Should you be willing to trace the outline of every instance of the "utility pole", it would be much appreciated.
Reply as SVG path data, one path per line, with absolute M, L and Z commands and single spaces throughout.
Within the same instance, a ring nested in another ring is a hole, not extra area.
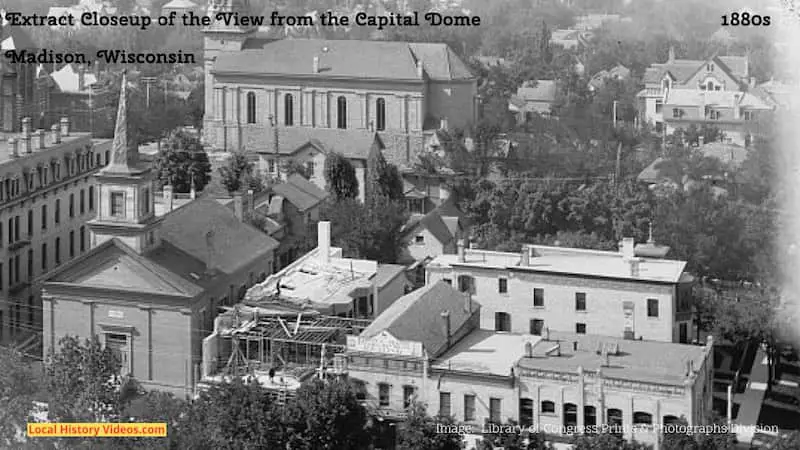
M 146 87 L 146 108 L 149 109 L 150 105 L 150 88 L 152 83 L 156 82 L 156 78 L 154 77 L 144 77 L 141 79 L 143 84 L 144 83 Z
M 613 117 L 612 118 L 613 127 L 616 128 L 617 124 L 617 107 L 618 101 L 614 99 L 612 109 L 612 113 Z

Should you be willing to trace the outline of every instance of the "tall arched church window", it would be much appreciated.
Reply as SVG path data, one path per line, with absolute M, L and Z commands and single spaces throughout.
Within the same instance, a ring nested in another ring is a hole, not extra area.
M 246 102 L 247 106 L 247 124 L 256 124 L 256 95 L 252 92 L 247 93 L 247 98 Z
M 284 99 L 284 125 L 289 126 L 293 126 L 293 120 L 294 116 L 293 111 L 293 96 L 290 94 L 285 94 Z
M 342 129 L 347 129 L 347 102 L 344 96 L 339 96 L 337 99 L 337 128 Z
M 378 131 L 383 131 L 386 127 L 386 106 L 384 98 L 379 98 L 376 102 L 376 127 Z

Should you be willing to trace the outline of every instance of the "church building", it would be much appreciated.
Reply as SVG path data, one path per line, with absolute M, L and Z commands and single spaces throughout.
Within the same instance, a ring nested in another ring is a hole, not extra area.
M 382 151 L 387 161 L 396 165 L 404 172 L 413 171 L 420 153 L 431 149 L 429 144 L 440 130 L 468 130 L 478 117 L 477 80 L 468 67 L 447 44 L 381 41 L 301 39 L 271 39 L 260 34 L 255 27 L 232 26 L 216 20 L 205 31 L 205 99 L 204 138 L 211 148 L 226 151 L 245 151 L 259 155 L 259 169 L 263 173 L 279 177 L 283 165 L 289 160 L 306 166 L 314 182 L 324 188 L 323 165 L 325 153 L 338 151 L 355 165 L 360 183 L 364 180 L 367 160 L 371 151 Z M 249 15 L 249 3 L 245 0 L 222 0 L 212 4 L 208 13 L 226 12 Z
M 43 283 L 43 337 L 45 354 L 56 347 L 62 337 L 69 335 L 85 338 L 97 336 L 121 357 L 123 374 L 133 377 L 147 388 L 189 393 L 196 380 L 202 357 L 202 339 L 211 332 L 218 307 L 232 304 L 244 295 L 249 287 L 264 279 L 272 272 L 274 251 L 279 245 L 274 239 L 238 219 L 230 209 L 213 199 L 198 198 L 162 216 L 155 215 L 154 196 L 155 174 L 149 165 L 139 160 L 138 147 L 127 139 L 126 79 L 123 75 L 111 162 L 96 175 L 98 206 L 97 217 L 88 223 L 93 248 L 83 255 L 49 273 Z

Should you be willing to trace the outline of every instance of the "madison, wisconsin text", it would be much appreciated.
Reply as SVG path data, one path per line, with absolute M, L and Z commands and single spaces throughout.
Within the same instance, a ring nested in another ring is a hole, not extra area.
M 77 53 L 71 52 L 65 53 L 45 49 L 35 52 L 23 50 L 5 50 L 4 55 L 9 63 L 38 64 L 69 64 L 73 63 L 88 64 L 98 61 L 109 64 L 196 64 L 196 59 L 194 54 L 181 51 L 158 53 L 140 53 L 106 49 L 97 51 L 94 58 L 90 58 L 84 53 Z

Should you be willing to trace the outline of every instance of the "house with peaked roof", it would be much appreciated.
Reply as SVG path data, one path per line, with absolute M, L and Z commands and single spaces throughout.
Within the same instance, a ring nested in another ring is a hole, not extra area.
M 588 86 L 590 91 L 595 91 L 603 87 L 607 80 L 618 80 L 622 81 L 628 79 L 630 76 L 630 69 L 621 64 L 617 64 L 617 65 L 607 70 L 602 70 L 595 74 L 589 81 Z
M 253 227 L 239 220 L 229 208 L 212 199 L 197 199 L 160 216 L 156 214 L 153 197 L 155 176 L 151 165 L 140 160 L 137 146 L 127 138 L 126 78 L 123 74 L 117 118 L 110 163 L 96 175 L 98 214 L 88 224 L 92 249 L 43 277 L 43 338 L 45 352 L 57 348 L 62 337 L 69 335 L 85 338 L 96 336 L 121 358 L 123 375 L 131 376 L 148 388 L 189 393 L 197 379 L 202 357 L 202 339 L 210 333 L 219 306 L 232 304 L 244 295 L 248 288 L 271 273 L 276 241 Z
M 509 110 L 516 115 L 518 123 L 523 123 L 530 119 L 531 115 L 535 113 L 550 118 L 552 105 L 555 103 L 557 92 L 557 84 L 555 80 L 537 80 L 533 82 L 527 82 L 518 88 L 516 95 L 512 95 L 509 104 Z
M 458 240 L 467 239 L 468 231 L 465 216 L 453 203 L 448 201 L 425 215 L 419 214 L 413 214 L 401 234 L 405 245 L 403 253 L 400 257 L 400 262 L 411 263 L 444 254 L 455 254 Z
M 754 79 L 749 75 L 749 61 L 747 57 L 727 56 L 714 56 L 706 60 L 695 60 L 675 59 L 675 50 L 671 49 L 666 63 L 653 65 L 645 71 L 644 79 L 645 87 L 637 96 L 639 119 L 641 124 L 650 123 L 659 132 L 670 134 L 679 128 L 710 126 L 720 129 L 728 141 L 741 145 L 746 145 L 765 128 L 765 124 L 770 118 L 776 106 L 766 93 L 758 90 Z

